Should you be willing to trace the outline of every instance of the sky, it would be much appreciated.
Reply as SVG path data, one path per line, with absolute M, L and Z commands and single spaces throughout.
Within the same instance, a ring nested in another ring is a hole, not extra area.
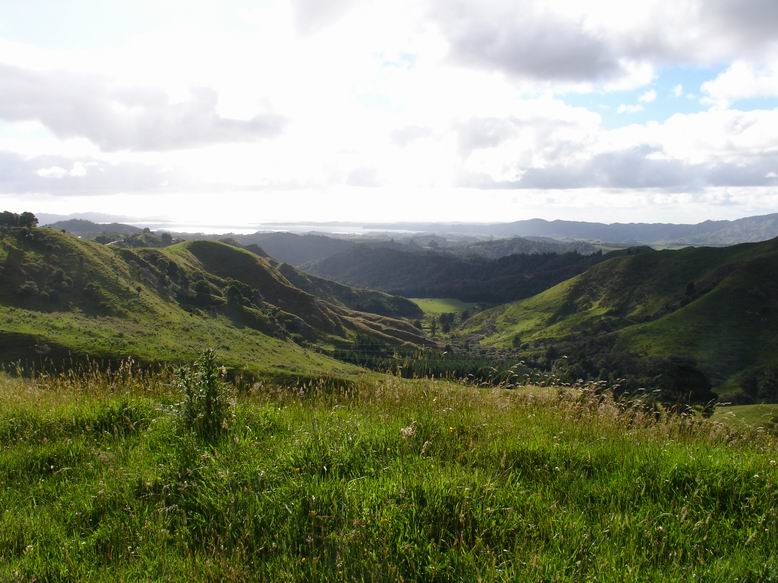
M 558 0 L 226 0 L 219 2 L 195 0 L 0 0 L 0 209 L 66 214 L 88 211 L 198 225 L 246 225 L 279 221 L 436 221 L 495 222 L 534 218 L 621 222 L 695 222 L 778 212 L 778 0 L 644 0 L 637 2 Z

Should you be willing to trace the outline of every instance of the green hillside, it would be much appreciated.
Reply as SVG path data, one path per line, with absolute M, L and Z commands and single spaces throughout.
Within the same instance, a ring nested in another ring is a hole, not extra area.
M 17 359 L 59 359 L 70 353 L 115 359 L 130 355 L 146 361 L 186 360 L 206 346 L 214 346 L 230 364 L 256 373 L 299 376 L 331 375 L 342 376 L 358 374 L 360 370 L 319 353 L 348 343 L 358 334 L 369 335 L 392 344 L 420 344 L 429 343 L 406 321 L 353 310 L 330 296 L 323 299 L 297 288 L 267 259 L 224 243 L 197 241 L 181 243 L 162 249 L 117 249 L 86 241 L 49 229 L 7 229 L 0 232 L 0 351 L 5 362 Z
M 475 316 L 465 324 L 464 333 L 482 335 L 483 344 L 494 346 L 528 345 L 529 350 L 554 343 L 602 343 L 608 350 L 650 357 L 684 357 L 695 363 L 723 393 L 730 393 L 771 372 L 778 363 L 778 254 L 778 238 L 764 243 L 744 244 L 726 248 L 689 248 L 673 251 L 648 252 L 617 257 L 595 266 L 581 274 L 531 298 L 497 307 Z

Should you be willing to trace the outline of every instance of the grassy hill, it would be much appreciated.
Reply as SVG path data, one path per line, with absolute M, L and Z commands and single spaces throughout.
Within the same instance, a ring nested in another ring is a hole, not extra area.
M 371 336 L 391 344 L 428 344 L 416 328 L 402 320 L 354 310 L 330 295 L 322 299 L 292 285 L 271 260 L 221 242 L 187 241 L 162 249 L 114 249 L 47 229 L 0 231 L 0 353 L 5 361 L 33 356 L 55 359 L 69 353 L 116 359 L 129 355 L 148 361 L 186 360 L 208 345 L 225 352 L 229 365 L 264 374 L 311 376 L 326 374 L 338 376 L 358 374 L 358 369 L 318 353 L 350 342 L 358 334 Z
M 465 324 L 464 333 L 482 334 L 486 345 L 507 346 L 526 343 L 529 349 L 555 342 L 574 341 L 584 342 L 608 337 L 613 343 L 607 349 L 654 357 L 688 357 L 725 394 L 742 387 L 748 379 L 778 365 L 778 252 L 778 238 L 764 243 L 744 244 L 726 248 L 688 248 L 675 251 L 647 252 L 616 257 L 591 268 L 584 273 L 530 298 L 495 308 L 477 315 Z
M 485 390 L 426 380 L 410 382 L 395 378 L 360 383 L 349 393 L 257 390 L 239 395 L 225 437 L 206 441 L 190 431 L 175 412 L 181 396 L 171 390 L 171 378 L 132 374 L 48 377 L 31 381 L 0 379 L 0 580 L 81 581 L 317 580 L 492 581 L 776 581 L 778 577 L 778 529 L 776 440 L 763 433 L 729 429 L 714 422 L 676 417 L 659 421 L 625 412 L 607 399 L 590 400 L 552 390 Z

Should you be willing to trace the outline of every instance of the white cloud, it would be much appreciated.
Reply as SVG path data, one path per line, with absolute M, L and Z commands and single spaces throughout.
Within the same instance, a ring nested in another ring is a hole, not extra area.
M 778 97 L 778 65 L 774 59 L 768 65 L 760 67 L 750 62 L 740 61 L 733 63 L 714 79 L 703 84 L 704 102 L 720 108 L 727 107 L 732 103 L 743 99 L 767 97 Z
M 62 139 L 82 135 L 106 151 L 121 150 L 162 150 L 191 147 L 215 142 L 246 141 L 278 135 L 285 123 L 282 117 L 272 114 L 260 113 L 247 120 L 231 119 L 220 116 L 216 111 L 218 96 L 214 91 L 204 88 L 193 89 L 185 101 L 173 102 L 166 93 L 156 89 L 116 84 L 99 76 L 67 72 L 40 72 L 7 65 L 0 63 L 0 82 L 4 90 L 0 93 L 0 118 L 9 121 L 38 121 Z
M 644 106 L 640 104 L 621 104 L 617 109 L 617 113 L 622 114 L 626 113 L 631 114 L 638 113 L 644 111 Z
M 651 103 L 655 101 L 657 96 L 657 92 L 655 90 L 651 89 L 640 95 L 638 99 L 639 103 Z
M 61 178 L 69 174 L 68 170 L 59 166 L 50 166 L 52 167 L 42 168 L 39 169 L 34 173 L 38 176 L 46 178 Z
M 55 196 L 67 196 L 81 195 L 88 196 L 123 193 L 163 192 L 173 177 L 172 173 L 163 168 L 153 165 L 128 162 L 110 162 L 92 159 L 71 159 L 59 156 L 40 156 L 28 158 L 12 152 L 0 151 L 0 194 L 45 194 Z M 179 180 L 179 187 L 184 186 Z
M 675 97 L 679 97 L 683 96 L 684 92 L 684 88 L 682 84 L 676 84 L 673 89 L 673 94 Z
M 758 55 L 776 45 L 775 31 L 778 27 L 778 4 L 772 0 L 653 0 L 616 4 L 607 0 L 583 3 L 572 0 L 559 0 L 552 3 L 534 0 L 431 0 L 433 18 L 437 21 L 450 46 L 453 58 L 464 64 L 499 70 L 519 77 L 566 82 L 612 82 L 625 76 L 631 62 L 654 67 L 668 64 L 710 64 Z

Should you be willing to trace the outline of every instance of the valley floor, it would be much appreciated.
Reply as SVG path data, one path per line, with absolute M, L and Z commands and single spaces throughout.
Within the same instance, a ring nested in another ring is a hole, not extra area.
M 175 414 L 177 396 L 168 379 L 123 371 L 109 378 L 97 374 L 85 379 L 70 375 L 27 382 L 0 376 L 0 580 L 267 580 L 336 579 L 340 580 L 703 581 L 766 581 L 778 579 L 778 443 L 765 433 L 731 429 L 713 421 L 672 419 L 656 423 L 637 415 L 620 413 L 612 402 L 549 389 L 507 391 L 468 388 L 451 384 L 383 378 L 339 394 L 319 388 L 277 389 L 259 386 L 238 398 L 229 433 L 216 443 L 206 443 L 186 431 Z

